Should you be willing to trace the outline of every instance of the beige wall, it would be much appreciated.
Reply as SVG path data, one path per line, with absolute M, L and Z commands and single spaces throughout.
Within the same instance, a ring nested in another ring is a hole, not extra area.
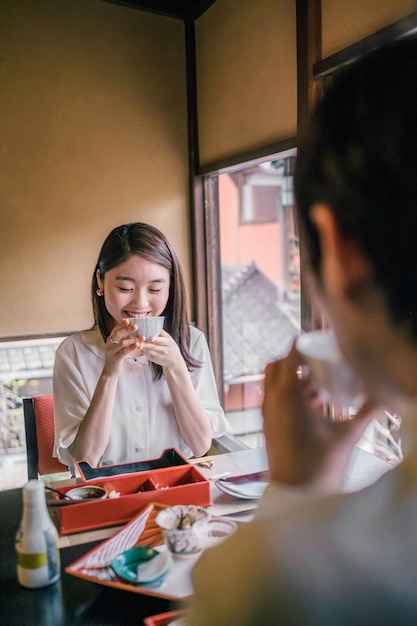
M 196 21 L 200 161 L 202 165 L 296 135 L 296 27 L 295 2 L 291 0 L 218 0 Z M 405 16 L 417 8 L 417 0 L 352 0 L 348 3 L 337 0 L 322 0 L 322 34 L 323 58 L 340 50 Z
M 218 0 L 196 21 L 198 105 L 200 152 L 201 165 L 296 135 L 296 20 L 294 0 Z
M 417 8 L 417 0 L 351 0 L 347 1 L 335 0 L 322 0 L 322 57 L 325 58 L 335 53 L 357 41 L 404 17 Z
M 1 168 L 0 173 L 0 337 L 66 333 L 92 324 L 89 297 L 90 276 L 102 241 L 112 227 L 124 222 L 140 219 L 154 224 L 165 232 L 180 253 L 190 285 L 189 226 L 187 200 L 187 167 L 184 36 L 182 22 L 97 0 L 0 0 L 2 23 L 0 38 L 2 96 L 0 103 Z M 202 165 L 296 135 L 296 60 L 295 1 L 291 0 L 219 0 L 196 22 L 200 151 Z M 417 2 L 410 0 L 353 0 L 347 3 L 336 0 L 323 0 L 323 57 L 333 53 L 413 11 Z
M 2 96 L 0 103 L 1 164 L 0 173 L 0 338 L 47 333 L 60 333 L 90 326 L 92 322 L 89 298 L 91 276 L 101 243 L 111 228 L 127 221 L 143 220 L 160 227 L 169 237 L 182 258 L 189 282 L 189 258 L 187 190 L 187 141 L 184 58 L 184 28 L 180 21 L 126 8 L 98 0 L 0 0 L 2 20 L 1 44 L 1 66 Z

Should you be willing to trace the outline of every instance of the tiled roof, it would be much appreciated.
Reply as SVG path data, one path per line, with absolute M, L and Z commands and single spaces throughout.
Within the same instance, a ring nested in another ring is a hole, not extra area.
M 30 340 L 24 340 L 5 342 L 0 342 L 0 381 L 18 379 L 31 379 L 48 378 L 52 376 L 52 373 L 56 349 L 63 339 L 63 337 L 49 338 Z
M 283 355 L 287 352 L 292 339 L 299 331 L 298 317 L 292 312 L 298 308 L 298 303 L 293 306 L 289 303 L 279 304 L 277 286 L 253 263 L 245 265 L 222 265 L 222 297 L 224 380 L 229 382 L 242 376 L 261 374 L 264 370 L 266 363 Z

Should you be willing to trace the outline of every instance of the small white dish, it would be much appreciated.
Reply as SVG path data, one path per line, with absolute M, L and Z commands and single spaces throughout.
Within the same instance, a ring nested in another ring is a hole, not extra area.
M 170 568 L 171 563 L 169 553 L 165 552 L 159 552 L 151 548 L 145 547 L 136 547 L 119 554 L 113 561 L 111 567 L 120 579 L 131 584 L 140 585 L 160 583 L 166 576 Z
M 212 547 L 221 543 L 236 532 L 238 526 L 236 522 L 226 517 L 219 516 L 217 517 L 211 517 L 207 519 L 196 522 L 194 526 L 194 531 L 198 539 L 200 546 L 203 550 L 207 548 Z
M 74 500 L 87 501 L 97 499 L 105 499 L 108 495 L 107 490 L 102 487 L 98 486 L 90 485 L 92 486 L 82 486 L 74 488 L 66 492 L 66 495 Z
M 268 483 L 267 481 L 250 481 L 243 483 L 234 483 L 219 479 L 215 481 L 216 487 L 228 495 L 242 499 L 260 499 L 263 495 Z

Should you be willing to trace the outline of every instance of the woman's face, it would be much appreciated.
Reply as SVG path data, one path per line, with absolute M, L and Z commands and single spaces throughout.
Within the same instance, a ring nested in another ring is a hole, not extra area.
M 97 270 L 97 279 L 99 287 L 104 290 L 104 299 L 106 307 L 111 316 L 118 322 L 127 317 L 158 316 L 162 314 L 168 301 L 170 284 L 170 275 L 168 270 L 159 264 L 151 262 L 138 255 L 133 255 L 125 262 L 108 271 L 102 281 Z

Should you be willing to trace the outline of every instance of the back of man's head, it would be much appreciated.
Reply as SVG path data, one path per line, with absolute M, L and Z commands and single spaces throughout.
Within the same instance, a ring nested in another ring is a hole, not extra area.
M 316 272 L 320 266 L 320 249 L 317 233 L 309 218 L 309 211 L 316 201 L 327 203 L 332 209 L 341 227 L 353 237 L 373 266 L 377 281 L 384 291 L 393 322 L 405 324 L 417 341 L 417 37 L 410 37 L 364 56 L 341 71 L 316 107 L 304 139 L 300 144 L 297 161 L 295 184 L 301 232 L 305 240 L 310 262 Z

